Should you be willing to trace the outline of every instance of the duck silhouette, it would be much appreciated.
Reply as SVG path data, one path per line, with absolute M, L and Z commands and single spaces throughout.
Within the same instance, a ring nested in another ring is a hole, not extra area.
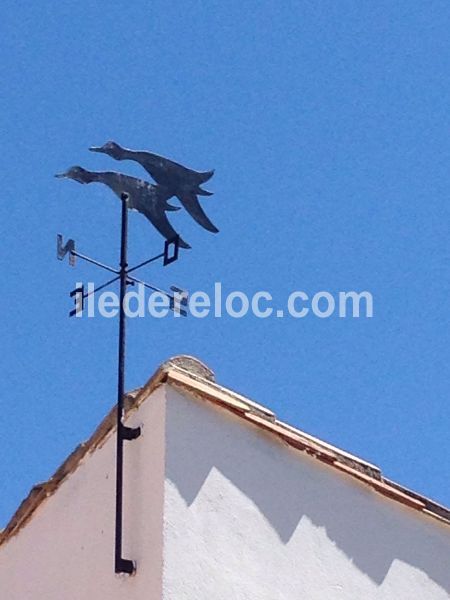
M 209 196 L 213 195 L 199 186 L 209 180 L 214 175 L 214 170 L 203 172 L 197 172 L 171 160 L 146 151 L 137 151 L 124 148 L 112 140 L 101 146 L 90 146 L 90 151 L 107 154 L 116 160 L 132 160 L 139 163 L 151 176 L 155 182 L 167 188 L 172 196 L 176 196 L 189 214 L 197 223 L 207 230 L 215 233 L 219 231 L 206 215 L 199 202 L 197 196 Z
M 82 184 L 87 184 L 95 182 L 107 185 L 120 199 L 124 193 L 128 196 L 127 203 L 129 209 L 138 211 L 146 217 L 164 238 L 171 241 L 178 235 L 170 223 L 166 215 L 166 211 L 176 211 L 180 209 L 169 204 L 168 199 L 173 195 L 164 186 L 152 185 L 147 181 L 115 172 L 99 172 L 89 171 L 79 166 L 73 166 L 65 172 L 55 175 L 55 177 L 72 179 Z M 188 249 L 192 247 L 179 237 L 179 246 Z

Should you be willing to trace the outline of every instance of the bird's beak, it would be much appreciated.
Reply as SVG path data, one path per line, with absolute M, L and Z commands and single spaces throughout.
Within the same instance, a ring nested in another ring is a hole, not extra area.
M 67 176 L 66 173 L 58 173 L 60 174 L 55 174 L 54 177 L 59 178 L 65 178 Z
M 89 146 L 89 151 L 101 153 L 104 153 L 104 149 L 102 147 L 92 146 L 90 148 Z

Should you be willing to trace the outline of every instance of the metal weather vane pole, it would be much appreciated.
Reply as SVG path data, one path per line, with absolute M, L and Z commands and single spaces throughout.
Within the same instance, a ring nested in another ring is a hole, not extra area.
M 141 427 L 133 428 L 126 427 L 123 423 L 124 411 L 125 377 L 125 352 L 126 318 L 124 307 L 124 301 L 127 284 L 127 250 L 128 222 L 127 195 L 122 193 L 121 204 L 121 236 L 120 269 L 119 326 L 118 357 L 117 409 L 116 484 L 115 536 L 115 573 L 122 572 L 130 574 L 135 570 L 135 564 L 130 560 L 122 558 L 123 499 L 123 443 L 125 439 L 130 440 L 135 439 L 141 435 Z
M 64 245 L 62 235 L 57 235 L 57 257 L 60 261 L 69 253 L 69 264 L 74 267 L 76 257 L 114 274 L 113 278 L 87 292 L 82 284 L 70 292 L 70 297 L 74 298 L 75 308 L 70 311 L 69 316 L 82 315 L 85 299 L 115 282 L 120 280 L 118 359 L 117 402 L 115 537 L 114 565 L 116 573 L 134 574 L 136 567 L 135 562 L 122 556 L 123 529 L 123 470 L 124 442 L 137 439 L 141 434 L 141 427 L 127 427 L 124 423 L 126 324 L 126 315 L 124 304 L 127 286 L 137 283 L 168 298 L 170 309 L 186 317 L 187 293 L 171 285 L 173 295 L 133 276 L 131 273 L 163 257 L 164 267 L 178 259 L 179 247 L 190 248 L 172 227 L 165 215 L 167 211 L 179 210 L 167 203 L 168 198 L 176 196 L 187 211 L 204 229 L 217 233 L 217 229 L 209 220 L 198 202 L 197 195 L 212 195 L 199 185 L 210 178 L 214 172 L 197 172 L 164 158 L 148 153 L 138 153 L 123 149 L 115 143 L 111 142 L 100 148 L 94 147 L 90 150 L 104 152 L 112 156 L 126 158 L 139 161 L 158 183 L 156 186 L 144 181 L 118 173 L 88 171 L 80 167 L 73 167 L 65 173 L 57 175 L 83 183 L 99 182 L 107 185 L 121 199 L 121 233 L 119 270 L 76 251 L 74 239 L 69 239 Z M 128 240 L 128 211 L 131 207 L 147 217 L 160 233 L 166 238 L 163 252 L 144 261 L 129 269 L 127 252 Z
M 177 303 L 176 297 L 130 275 L 134 271 L 163 257 L 164 267 L 178 259 L 178 237 L 166 242 L 164 252 L 142 262 L 128 270 L 127 248 L 128 244 L 128 196 L 124 193 L 121 197 L 121 226 L 120 259 L 119 270 L 113 268 L 76 251 L 74 240 L 70 239 L 64 246 L 62 235 L 57 235 L 57 257 L 61 261 L 68 252 L 70 265 L 75 267 L 75 259 L 79 258 L 89 263 L 116 274 L 113 278 L 89 292 L 85 291 L 84 286 L 78 287 L 71 291 L 70 295 L 75 301 L 75 308 L 70 311 L 69 316 L 80 315 L 84 308 L 84 300 L 90 295 L 119 280 L 120 284 L 119 305 L 118 369 L 117 378 L 117 398 L 116 473 L 115 534 L 114 568 L 116 573 L 134 574 L 136 567 L 135 562 L 122 556 L 123 525 L 123 471 L 124 441 L 137 439 L 141 433 L 141 427 L 130 428 L 123 424 L 125 413 L 124 401 L 125 395 L 126 314 L 124 307 L 124 301 L 128 285 L 136 283 L 142 284 L 149 289 L 165 294 L 169 298 L 171 310 L 179 312 L 182 316 L 186 316 L 187 295 L 180 296 Z M 183 291 L 172 285 L 172 291 L 179 294 Z

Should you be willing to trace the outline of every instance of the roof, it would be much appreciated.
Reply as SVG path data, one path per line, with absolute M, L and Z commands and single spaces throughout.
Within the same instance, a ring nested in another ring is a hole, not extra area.
M 167 384 L 183 393 L 214 404 L 237 415 L 248 422 L 276 437 L 292 447 L 367 485 L 380 494 L 437 520 L 446 525 L 450 525 L 450 509 L 445 507 L 386 478 L 378 467 L 333 446 L 277 419 L 275 414 L 269 409 L 215 382 L 213 372 L 197 359 L 181 355 L 163 363 L 143 387 L 127 394 L 124 402 L 126 414 L 136 410 L 147 398 L 154 391 L 163 384 Z M 84 458 L 103 445 L 106 440 L 116 429 L 116 407 L 114 407 L 104 419 L 88 440 L 82 443 L 71 453 L 48 481 L 35 485 L 16 511 L 3 531 L 0 532 L 0 545 L 7 541 L 21 530 L 33 516 L 36 510 L 49 496 L 53 495 L 65 479 L 76 470 Z

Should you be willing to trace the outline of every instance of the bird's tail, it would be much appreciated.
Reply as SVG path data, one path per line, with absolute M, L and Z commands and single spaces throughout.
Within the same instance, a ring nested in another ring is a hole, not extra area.
M 198 177 L 199 183 L 204 183 L 209 180 L 213 176 L 215 171 L 214 170 L 210 170 L 212 171 L 202 172 L 198 173 Z

